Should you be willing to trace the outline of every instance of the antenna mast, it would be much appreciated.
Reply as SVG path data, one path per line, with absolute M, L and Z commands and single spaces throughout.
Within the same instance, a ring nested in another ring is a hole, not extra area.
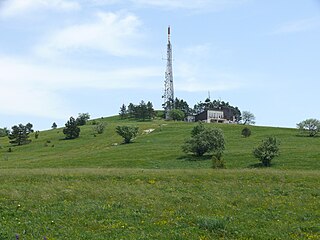
M 173 108 L 174 110 L 174 94 L 173 81 L 172 62 L 172 48 L 170 36 L 171 32 L 170 31 L 170 25 L 168 28 L 168 34 L 167 53 L 167 62 L 165 76 L 165 88 L 163 97 L 164 99 L 164 104 L 163 104 L 165 111 L 165 118 L 167 121 L 170 117 L 169 113 Z

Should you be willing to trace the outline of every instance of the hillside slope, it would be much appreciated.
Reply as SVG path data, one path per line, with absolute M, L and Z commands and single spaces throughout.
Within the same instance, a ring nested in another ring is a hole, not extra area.
M 189 168 L 210 168 L 211 164 L 210 157 L 197 158 L 184 154 L 181 150 L 181 145 L 190 134 L 191 130 L 196 123 L 174 122 L 168 122 L 161 120 L 157 120 L 149 122 L 139 122 L 127 120 L 119 120 L 118 116 L 90 121 L 86 126 L 82 126 L 80 138 L 73 140 L 65 140 L 61 129 L 52 130 L 41 132 L 38 139 L 31 135 L 32 143 L 25 146 L 11 147 L 7 138 L 0 138 L 0 168 L 77 168 L 81 167 L 122 168 L 132 168 L 165 169 L 176 168 L 180 169 Z M 298 136 L 297 129 L 292 129 L 251 126 L 252 136 L 245 138 L 241 136 L 242 125 L 222 124 L 209 124 L 213 127 L 221 128 L 225 134 L 226 148 L 224 159 L 228 168 L 253 168 L 258 162 L 252 155 L 252 149 L 259 144 L 261 140 L 268 136 L 275 136 L 281 141 L 281 155 L 273 161 L 273 168 L 280 169 L 320 169 L 320 138 L 311 138 Z M 130 125 L 139 126 L 140 132 L 138 137 L 130 144 L 121 144 L 122 140 L 115 132 L 116 125 Z M 94 135 L 92 122 L 103 122 L 107 125 L 104 133 Z M 142 130 L 155 129 L 151 134 L 144 134 Z M 12 152 L 7 152 L 10 146 Z

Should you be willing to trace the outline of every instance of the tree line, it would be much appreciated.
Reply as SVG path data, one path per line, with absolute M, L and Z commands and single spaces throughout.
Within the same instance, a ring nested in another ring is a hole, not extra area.
M 146 120 L 150 120 L 154 118 L 155 116 L 155 111 L 153 107 L 153 105 L 149 100 L 146 104 L 143 100 L 137 105 L 130 103 L 127 107 L 124 103 L 120 108 L 120 110 L 119 114 L 121 119 L 133 119 L 145 121 Z

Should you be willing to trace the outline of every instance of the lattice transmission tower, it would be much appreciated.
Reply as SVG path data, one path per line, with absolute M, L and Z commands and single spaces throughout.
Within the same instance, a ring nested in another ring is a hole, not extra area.
M 170 39 L 170 25 L 168 28 L 168 34 L 167 53 L 167 57 L 166 61 L 167 61 L 165 76 L 165 86 L 163 98 L 164 98 L 164 104 L 163 104 L 165 112 L 165 119 L 169 119 L 170 117 L 170 111 L 175 108 L 174 103 L 174 95 L 173 78 L 172 59 L 172 47 Z

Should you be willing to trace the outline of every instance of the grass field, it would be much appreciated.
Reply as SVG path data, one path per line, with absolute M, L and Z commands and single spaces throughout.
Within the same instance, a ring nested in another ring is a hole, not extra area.
M 157 121 L 147 122 L 120 121 L 115 117 L 96 120 L 107 123 L 104 134 L 94 136 L 91 123 L 81 128 L 80 138 L 66 141 L 60 129 L 41 132 L 38 139 L 31 138 L 33 143 L 18 147 L 10 147 L 6 138 L 0 138 L 0 239 L 15 239 L 16 235 L 21 239 L 93 239 L 320 239 L 320 138 L 300 137 L 295 129 L 260 127 L 251 127 L 252 136 L 244 139 L 240 134 L 243 126 L 219 124 L 214 126 L 221 128 L 224 132 L 226 140 L 226 149 L 224 158 L 228 169 L 218 170 L 211 169 L 210 155 L 199 159 L 182 153 L 180 146 L 189 135 L 194 124 L 190 123 Z M 271 168 L 256 168 L 257 160 L 252 157 L 252 149 L 268 136 L 276 136 L 281 142 L 281 155 L 274 160 Z M 124 145 L 120 144 L 122 140 L 115 132 L 115 126 L 129 124 L 140 126 L 140 134 L 132 144 Z M 155 129 L 151 134 L 142 134 L 142 130 Z M 8 152 L 8 147 L 12 148 L 12 152 Z

